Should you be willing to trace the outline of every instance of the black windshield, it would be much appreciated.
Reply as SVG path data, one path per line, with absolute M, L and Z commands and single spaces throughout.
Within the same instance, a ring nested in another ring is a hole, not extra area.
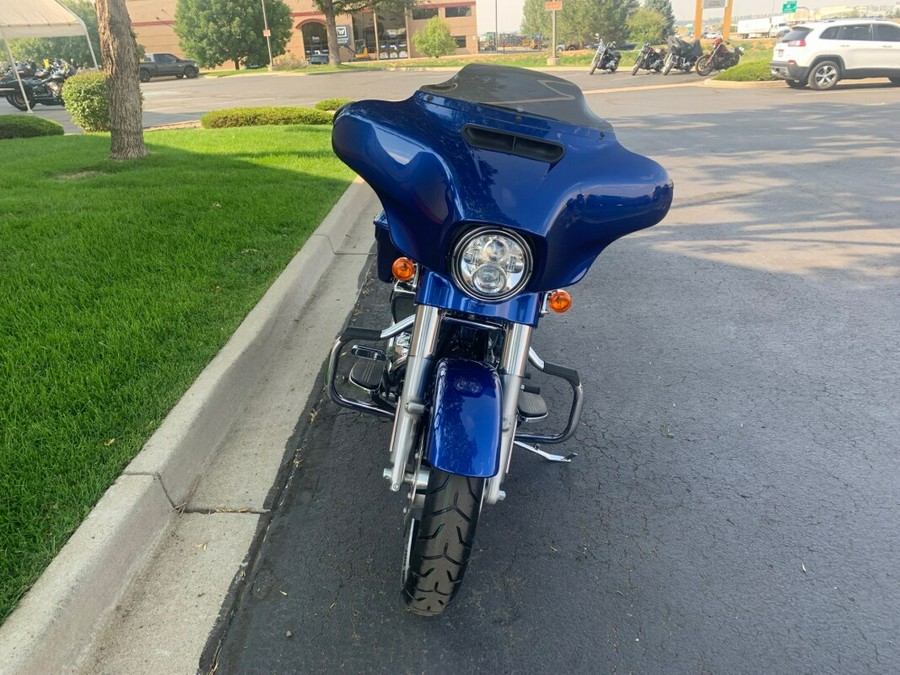
M 580 88 L 570 81 L 548 74 L 515 67 L 480 64 L 469 64 L 446 82 L 421 87 L 421 91 L 441 96 L 501 108 L 552 119 L 579 126 L 607 130 L 611 128 L 609 123 L 595 115 L 588 107 Z

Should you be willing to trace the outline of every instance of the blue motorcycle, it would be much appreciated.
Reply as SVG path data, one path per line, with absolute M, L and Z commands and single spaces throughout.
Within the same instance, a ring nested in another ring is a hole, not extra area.
M 573 435 L 583 406 L 582 384 L 576 369 L 544 361 L 530 346 L 532 333 L 543 315 L 568 310 L 572 299 L 565 289 L 582 279 L 599 253 L 617 238 L 660 222 L 670 207 L 674 186 L 662 166 L 619 145 L 611 125 L 592 113 L 577 85 L 555 76 L 511 67 L 471 64 L 444 83 L 424 86 L 404 102 L 365 100 L 343 106 L 334 117 L 334 152 L 373 187 L 385 210 L 375 221 L 378 278 L 393 285 L 391 305 L 394 323 L 385 329 L 345 328 L 331 351 L 326 377 L 329 394 L 337 404 L 393 420 L 389 466 L 383 471 L 392 491 L 404 493 L 406 520 L 401 592 L 410 611 L 423 615 L 440 615 L 456 594 L 466 571 L 482 506 L 504 500 L 503 483 L 514 448 L 532 452 L 552 461 L 571 461 L 574 453 L 563 456 L 542 451 L 540 444 L 561 444 Z M 525 424 L 548 415 L 548 406 L 529 378 L 535 370 L 566 382 L 573 395 L 564 429 L 543 433 L 528 431 Z M 345 380 L 365 393 L 352 398 Z

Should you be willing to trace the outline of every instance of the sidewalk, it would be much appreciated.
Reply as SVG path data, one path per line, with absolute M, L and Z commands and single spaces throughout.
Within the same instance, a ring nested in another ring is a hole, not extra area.
M 282 467 L 293 459 L 292 437 L 314 395 L 321 390 L 321 367 L 333 340 L 353 308 L 374 239 L 371 221 L 381 208 L 373 192 L 358 178 L 278 279 L 91 513 L 0 629 L 0 674 L 99 672 L 193 673 L 228 592 L 244 565 L 259 528 L 271 506 L 269 495 Z

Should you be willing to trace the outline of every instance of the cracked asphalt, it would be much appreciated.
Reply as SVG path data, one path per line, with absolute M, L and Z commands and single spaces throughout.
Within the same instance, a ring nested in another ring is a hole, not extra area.
M 544 318 L 533 345 L 544 359 L 579 369 L 587 401 L 579 433 L 561 449 L 580 453 L 571 465 L 553 465 L 520 451 L 514 458 L 505 502 L 484 510 L 464 588 L 444 617 L 426 620 L 404 612 L 399 595 L 403 501 L 380 478 L 387 461 L 388 424 L 320 401 L 309 420 L 299 420 L 293 471 L 246 577 L 217 658 L 217 673 L 365 672 L 788 673 L 900 673 L 900 348 L 900 242 L 898 210 L 900 88 L 875 88 L 828 97 L 779 89 L 735 94 L 689 88 L 588 99 L 613 122 L 624 145 L 660 160 L 676 181 L 676 204 L 664 224 L 612 244 L 574 291 L 574 308 L 568 315 Z M 386 326 L 387 287 L 368 280 L 351 323 Z M 547 384 L 543 390 L 551 408 L 565 415 L 565 391 Z

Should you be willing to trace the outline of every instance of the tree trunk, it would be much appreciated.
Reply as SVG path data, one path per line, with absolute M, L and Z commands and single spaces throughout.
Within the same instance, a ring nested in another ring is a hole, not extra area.
M 336 21 L 334 9 L 332 3 L 328 3 L 324 12 L 326 20 L 327 40 L 329 55 L 329 64 L 336 66 L 341 64 L 336 28 Z
M 131 28 L 131 22 L 124 0 L 96 0 L 96 10 L 98 18 L 100 40 L 109 97 L 111 143 L 110 158 L 117 160 L 141 158 L 148 154 L 144 143 L 142 123 L 142 101 L 138 75 L 138 54 L 136 40 Z

